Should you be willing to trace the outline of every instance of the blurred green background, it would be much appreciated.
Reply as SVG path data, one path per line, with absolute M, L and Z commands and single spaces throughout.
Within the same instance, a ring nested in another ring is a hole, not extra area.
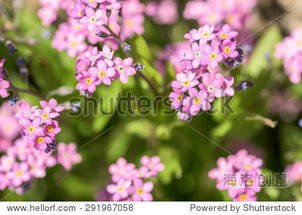
M 66 111 L 61 119 L 62 131 L 57 138 L 58 142 L 76 142 L 83 159 L 81 163 L 74 166 L 72 171 L 66 173 L 58 166 L 47 170 L 47 178 L 34 180 L 31 190 L 21 197 L 7 190 L 0 193 L 0 199 L 8 200 L 93 200 L 96 193 L 111 180 L 106 168 L 120 157 L 124 157 L 130 162 L 138 163 L 142 155 L 159 155 L 167 168 L 155 180 L 154 200 L 230 200 L 226 193 L 216 190 L 215 182 L 207 177 L 208 171 L 216 167 L 216 159 L 229 155 L 221 147 L 233 152 L 245 147 L 252 153 L 264 159 L 264 171 L 283 172 L 286 165 L 302 159 L 302 133 L 298 123 L 301 113 L 302 83 L 295 85 L 289 82 L 283 71 L 280 61 L 273 59 L 272 55 L 275 45 L 293 28 L 286 23 L 298 22 L 294 27 L 298 27 L 302 23 L 301 14 L 289 13 L 272 23 L 270 22 L 288 10 L 286 5 L 277 1 L 260 1 L 247 28 L 252 32 L 262 29 L 254 35 L 253 50 L 247 62 L 241 68 L 231 72 L 238 85 L 241 81 L 250 80 L 254 86 L 239 92 L 228 102 L 234 113 L 226 112 L 220 106 L 226 101 L 218 100 L 214 105 L 216 113 L 202 113 L 190 122 L 177 121 L 176 114 L 166 115 L 162 113 L 168 108 L 160 105 L 159 114 L 152 116 L 146 116 L 140 113 L 140 108 L 133 106 L 136 111 L 135 116 L 120 116 L 116 113 L 106 117 L 98 111 L 100 104 L 106 110 L 110 110 L 110 98 L 120 99 L 122 93 L 131 92 L 136 96 L 152 96 L 145 82 L 137 77 L 132 78 L 128 84 L 122 86 L 118 81 L 109 87 L 99 87 L 93 97 L 103 99 L 103 103 L 94 105 L 88 99 L 80 97 L 77 91 L 67 96 L 54 96 L 58 101 L 63 103 L 73 98 L 81 99 L 82 111 L 88 112 L 86 116 L 74 116 Z M 51 38 L 56 29 L 56 25 L 48 28 L 42 27 L 36 13 L 39 6 L 36 0 L 24 0 L 21 8 L 15 8 L 15 12 L 6 8 L 8 17 L 0 16 L 0 26 L 4 35 L 15 43 L 19 51 L 16 55 L 10 57 L 4 45 L 0 43 L 0 58 L 8 58 L 6 66 L 10 72 L 16 86 L 27 87 L 18 75 L 18 68 L 15 63 L 18 56 L 25 57 L 30 74 L 30 83 L 36 90 L 45 95 L 61 86 L 75 87 L 76 81 L 74 74 L 75 60 L 69 58 L 65 52 L 59 52 L 51 47 Z M 146 73 L 151 77 L 159 83 L 165 81 L 167 87 L 175 75 L 171 65 L 167 65 L 168 72 L 164 81 L 153 65 L 157 52 L 167 44 L 183 41 L 183 36 L 190 28 L 197 27 L 196 22 L 180 19 L 172 26 L 158 26 L 148 17 L 145 22 L 145 33 L 141 36 L 136 36 L 128 41 L 137 53 L 137 59 L 150 64 Z M 302 200 L 302 195 L 298 185 L 287 189 L 265 188 L 258 195 L 258 200 Z M 33 104 L 38 104 L 38 99 L 22 93 L 21 97 L 27 99 Z M 29 45 L 25 42 L 32 38 L 36 40 L 34 45 Z M 11 0 L 1 0 L 12 8 Z M 179 1 L 180 12 L 186 1 Z M 118 102 L 114 102 L 114 109 L 122 105 Z M 168 89 L 163 96 L 170 94 Z M 277 122 L 275 128 L 272 121 Z

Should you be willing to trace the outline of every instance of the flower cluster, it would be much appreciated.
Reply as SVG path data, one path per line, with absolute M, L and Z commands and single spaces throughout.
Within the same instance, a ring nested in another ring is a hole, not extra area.
M 82 56 L 77 59 L 77 64 L 75 68 L 77 72 L 76 77 L 78 81 L 76 88 L 80 91 L 82 95 L 90 95 L 96 91 L 96 86 L 102 84 L 107 85 L 111 85 L 112 81 L 118 79 L 123 83 L 128 83 L 128 77 L 136 74 L 136 70 L 133 64 L 133 59 L 129 57 L 124 60 L 118 57 L 114 57 L 114 52 L 108 46 L 104 45 L 102 51 L 99 51 L 97 47 L 94 48 L 87 52 Z
M 182 67 L 184 71 L 176 73 L 176 80 L 171 83 L 173 91 L 169 97 L 172 102 L 172 109 L 178 110 L 178 117 L 183 120 L 187 120 L 196 115 L 202 110 L 206 111 L 211 109 L 211 103 L 217 98 L 234 95 L 234 90 L 232 87 L 234 80 L 233 76 L 224 77 L 224 75 L 219 72 L 219 63 L 224 63 L 228 68 L 232 69 L 238 66 L 242 60 L 242 50 L 237 47 L 237 43 L 235 39 L 238 33 L 234 31 L 232 31 L 229 25 L 225 25 L 220 29 L 214 29 L 214 26 L 209 26 L 207 25 L 198 29 L 192 30 L 184 37 L 190 41 L 190 48 L 184 55 L 179 63 Z
M 0 190 L 3 190 L 7 188 L 11 190 L 16 190 L 17 193 L 22 194 L 28 189 L 31 182 L 34 178 L 44 178 L 46 175 L 47 168 L 53 166 L 57 164 L 62 164 L 66 170 L 70 170 L 71 166 L 81 161 L 81 156 L 75 152 L 75 144 L 67 144 L 61 143 L 57 146 L 59 146 L 58 154 L 54 155 L 37 150 L 32 145 L 28 143 L 25 137 L 17 139 L 11 147 L 9 147 L 5 155 L 0 158 Z
M 143 156 L 140 161 L 141 167 L 137 169 L 133 163 L 129 163 L 123 158 L 118 159 L 116 164 L 112 164 L 109 168 L 109 171 L 112 175 L 111 179 L 114 184 L 107 185 L 107 191 L 111 196 L 111 200 L 116 201 L 152 201 L 153 199 L 151 192 L 153 189 L 154 184 L 150 181 L 145 181 L 151 177 L 157 177 L 158 173 L 164 170 L 164 165 L 160 162 L 160 158 L 156 156 L 154 157 Z
M 293 164 L 286 167 L 285 171 L 288 178 L 289 184 L 291 185 L 299 182 L 302 183 L 302 161 L 298 161 Z M 302 185 L 301 187 L 301 192 L 302 190 Z
M 28 142 L 32 145 L 37 149 L 42 151 L 49 152 L 55 149 L 56 145 L 55 141 L 55 137 L 61 130 L 57 121 L 53 119 L 57 118 L 64 109 L 64 107 L 58 105 L 56 99 L 50 99 L 49 103 L 48 101 L 40 101 L 41 109 L 37 106 L 31 107 L 29 103 L 25 102 L 21 102 L 19 105 L 20 110 L 16 114 L 16 118 L 19 118 L 19 123 L 23 126 L 22 135 L 27 137 Z
M 5 74 L 4 76 L 4 64 L 6 60 L 7 59 L 4 59 L 0 60 L 0 96 L 3 98 L 7 98 L 9 96 L 8 89 L 10 87 L 10 83 L 6 80 L 4 78 Z
M 160 1 L 152 1 L 147 3 L 145 11 L 148 16 L 152 17 L 153 20 L 158 24 L 172 24 L 176 22 L 178 17 L 177 5 L 177 1 L 173 0 L 164 0 Z
M 249 17 L 251 13 L 257 2 L 257 0 L 244 0 L 246 1 L 238 0 L 230 0 L 226 1 L 216 0 L 192 0 L 187 3 L 184 11 L 183 15 L 185 19 L 192 19 L 197 20 L 200 25 L 206 25 L 204 24 L 213 25 L 221 25 L 222 23 L 226 23 L 230 25 L 234 28 L 239 29 L 243 28 L 246 21 Z
M 221 157 L 217 161 L 217 168 L 210 171 L 208 175 L 211 179 L 215 179 L 217 182 L 216 186 L 218 190 L 227 190 L 231 198 L 235 201 L 256 201 L 256 193 L 261 190 L 261 183 L 263 182 L 261 178 L 261 167 L 263 163 L 261 159 L 249 154 L 245 149 L 238 151 L 235 155 L 231 155 L 226 158 Z
M 302 30 L 296 30 L 291 33 L 291 35 L 284 39 L 281 43 L 277 44 L 275 52 L 275 57 L 279 59 L 282 59 L 285 70 L 291 82 L 295 83 L 299 83 L 301 81 L 302 69 Z
M 38 12 L 38 16 L 39 16 L 44 26 L 48 26 L 54 22 L 57 18 L 57 14 L 60 9 L 65 10 L 66 10 L 73 6 L 73 1 L 75 0 L 63 0 L 65 1 L 59 0 L 40 0 L 41 7 Z
M 107 45 L 116 50 L 119 46 L 119 41 L 112 35 L 112 31 L 123 40 L 125 40 L 135 34 L 141 34 L 145 31 L 143 26 L 144 18 L 143 14 L 144 10 L 144 5 L 139 2 L 139 0 L 128 0 L 124 2 L 117 0 L 74 0 L 65 2 L 60 0 L 51 1 L 47 0 L 40 0 L 43 7 L 42 8 L 39 13 L 40 16 L 44 25 L 47 25 L 56 19 L 58 9 L 62 9 L 66 11 L 68 15 L 68 19 L 67 22 L 60 24 L 59 29 L 58 29 L 52 42 L 52 46 L 59 51 L 66 51 L 70 57 L 76 57 L 91 49 L 91 45 L 94 45 L 100 42 Z

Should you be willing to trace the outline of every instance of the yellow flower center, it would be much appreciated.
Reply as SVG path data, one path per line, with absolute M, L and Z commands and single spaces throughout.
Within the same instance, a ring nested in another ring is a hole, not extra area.
M 91 78 L 86 78 L 85 83 L 88 85 L 90 85 L 92 82 Z
M 209 33 L 205 32 L 204 34 L 203 32 L 203 37 L 208 37 L 209 35 Z
M 243 194 L 241 195 L 240 195 L 239 199 L 242 201 L 246 201 L 247 199 L 247 195 Z
M 211 53 L 210 56 L 211 59 L 214 60 L 218 57 L 217 56 L 215 53 Z
M 248 164 L 243 167 L 247 170 L 250 170 L 252 168 L 251 165 Z
M 194 104 L 200 104 L 201 101 L 199 97 L 195 97 L 193 100 Z
M 182 101 L 183 97 L 182 96 L 178 96 L 177 99 L 178 101 Z
M 142 188 L 138 188 L 136 191 L 137 194 L 140 195 L 144 194 L 144 190 Z
M 50 116 L 46 113 L 43 113 L 42 115 L 42 119 L 48 119 L 49 117 Z
M 298 40 L 295 42 L 295 44 L 297 47 L 301 47 L 302 45 L 302 41 Z
M 35 127 L 31 126 L 28 128 L 28 132 L 31 133 L 33 133 L 35 131 Z
M 50 125 L 46 127 L 47 132 L 49 133 L 53 132 L 54 128 L 54 127 Z
M 17 177 L 21 177 L 23 174 L 24 173 L 20 170 L 18 170 L 17 172 L 16 170 L 16 175 Z
M 133 20 L 129 19 L 127 19 L 125 23 L 126 27 L 132 28 L 133 26 L 134 28 L 134 24 Z
M 73 47 L 75 47 L 79 44 L 77 42 L 73 41 L 69 44 Z
M 186 86 L 187 86 L 191 83 L 187 80 L 185 80 L 184 82 L 183 80 L 183 85 Z
M 87 0 L 90 2 L 95 2 L 95 0 Z
M 100 78 L 104 78 L 106 75 L 105 71 L 101 71 L 100 70 L 99 75 Z
M 44 142 L 44 138 L 43 137 L 39 137 L 37 140 L 38 143 L 43 143 Z
M 248 186 L 252 186 L 254 182 L 252 179 L 248 179 L 246 182 L 247 187 Z
M 229 54 L 231 52 L 231 48 L 229 47 L 225 47 L 224 50 L 225 53 Z
M 123 186 L 119 186 L 121 187 L 118 187 L 118 192 L 123 192 L 124 191 L 124 187 Z
M 226 18 L 226 21 L 229 23 L 233 23 L 234 21 L 234 17 L 232 15 L 228 15 Z
M 228 34 L 226 33 L 222 33 L 221 32 L 220 37 L 224 39 L 228 37 Z

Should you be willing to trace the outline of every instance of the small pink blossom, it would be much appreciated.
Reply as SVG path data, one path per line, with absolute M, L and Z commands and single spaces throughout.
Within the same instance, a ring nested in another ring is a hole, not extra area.
M 121 58 L 117 57 L 114 61 L 116 70 L 119 75 L 119 79 L 120 79 L 122 83 L 127 83 L 128 81 L 128 77 L 136 74 L 136 70 L 132 67 L 133 63 L 133 59 L 131 58 L 127 58 L 123 60 Z
M 76 145 L 73 143 L 65 144 L 63 143 L 59 143 L 57 149 L 58 153 L 57 158 L 58 163 L 62 165 L 66 171 L 69 171 L 71 168 L 73 164 L 75 164 L 80 163 L 82 159 L 80 155 L 76 152 Z

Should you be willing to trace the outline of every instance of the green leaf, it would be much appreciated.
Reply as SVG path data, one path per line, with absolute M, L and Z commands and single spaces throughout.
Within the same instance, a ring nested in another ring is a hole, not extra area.
M 254 78 L 257 78 L 261 72 L 265 69 L 269 67 L 269 63 L 268 56 L 272 59 L 271 63 L 275 66 L 280 65 L 280 61 L 273 58 L 272 58 L 275 48 L 276 44 L 282 40 L 281 32 L 280 31 L 277 26 L 274 25 L 268 29 L 260 39 L 257 44 L 256 47 L 253 52 L 248 64 L 245 68 L 246 73 L 250 76 Z
M 169 184 L 172 180 L 174 178 L 181 178 L 182 176 L 182 168 L 180 162 L 180 158 L 178 152 L 178 151 L 171 147 L 166 146 L 162 146 L 160 149 L 159 154 L 165 167 L 164 171 L 159 174 L 159 178 L 161 182 L 165 184 Z
M 120 82 L 116 81 L 109 87 L 107 86 L 99 86 L 95 94 L 96 96 L 97 97 L 93 98 L 97 100 L 97 109 L 96 111 L 97 115 L 94 120 L 92 124 L 92 128 L 94 132 L 98 132 L 102 130 L 111 118 L 113 115 L 117 106 L 118 102 L 118 97 L 121 90 L 121 86 Z
M 136 35 L 131 42 L 132 42 L 133 52 L 133 56 L 136 62 L 141 64 L 145 66 L 145 69 L 141 72 L 145 74 L 146 78 L 147 77 L 157 84 L 157 86 L 161 86 L 163 81 L 162 75 L 160 73 L 155 67 L 154 64 L 154 56 L 152 52 L 144 38 L 141 36 Z

